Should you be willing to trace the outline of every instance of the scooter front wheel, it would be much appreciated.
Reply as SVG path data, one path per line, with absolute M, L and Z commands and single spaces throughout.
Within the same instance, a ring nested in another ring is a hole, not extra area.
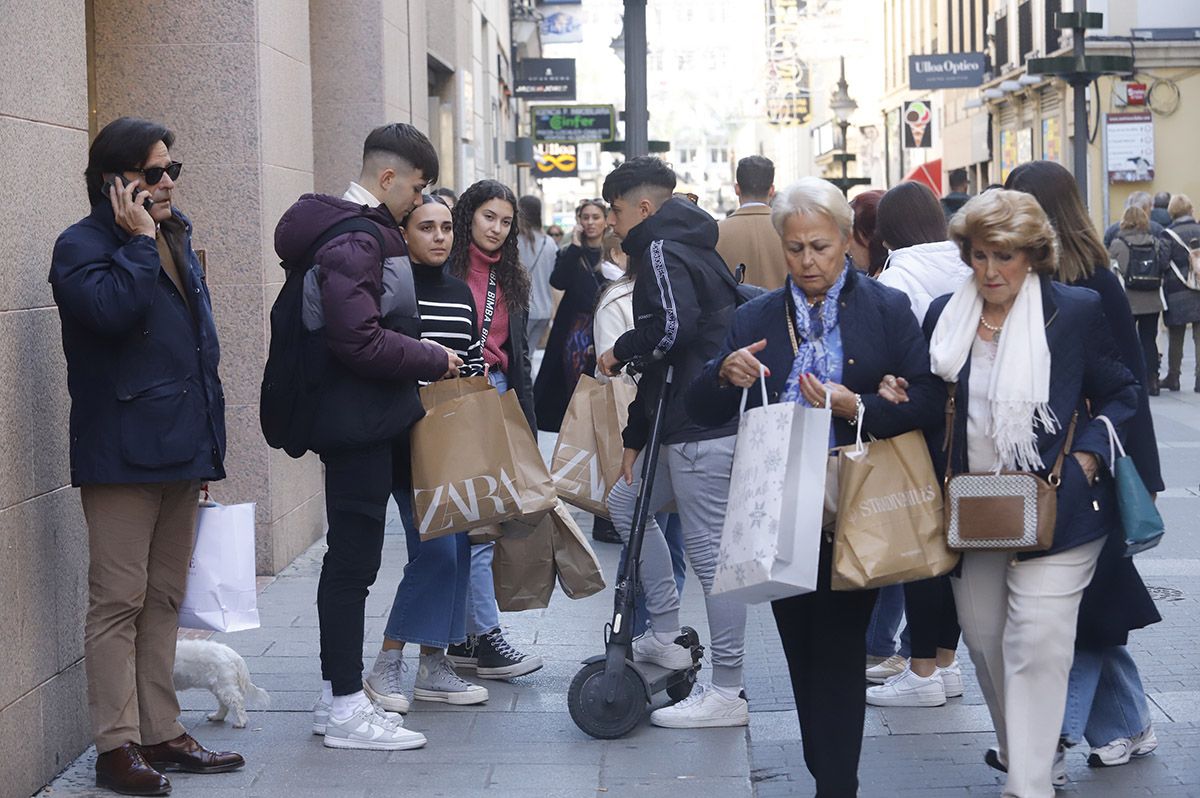
M 622 670 L 613 702 L 606 701 L 605 680 L 605 661 L 599 661 L 587 665 L 578 672 L 571 683 L 568 694 L 568 705 L 571 717 L 578 727 L 590 736 L 600 739 L 614 739 L 622 737 L 634 729 L 641 719 L 648 702 L 645 688 L 640 678 L 626 665 Z

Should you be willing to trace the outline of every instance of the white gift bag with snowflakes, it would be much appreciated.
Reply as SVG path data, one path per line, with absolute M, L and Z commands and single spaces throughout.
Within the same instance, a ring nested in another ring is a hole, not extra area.
M 712 592 L 753 604 L 810 592 L 816 589 L 832 414 L 826 400 L 825 409 L 808 408 L 795 403 L 767 404 L 765 379 L 760 381 L 764 406 L 747 411 L 744 391 L 725 519 Z

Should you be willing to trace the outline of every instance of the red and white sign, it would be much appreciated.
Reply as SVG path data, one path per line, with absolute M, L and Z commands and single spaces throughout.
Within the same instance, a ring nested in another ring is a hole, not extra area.
M 1126 100 L 1128 105 L 1135 106 L 1144 106 L 1146 103 L 1147 89 L 1147 85 L 1143 83 L 1131 83 L 1126 83 Z

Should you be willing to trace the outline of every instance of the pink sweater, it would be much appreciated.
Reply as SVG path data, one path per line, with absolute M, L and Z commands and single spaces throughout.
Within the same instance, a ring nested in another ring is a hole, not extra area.
M 485 363 L 489 369 L 506 373 L 508 368 L 508 354 L 503 348 L 509 337 L 509 318 L 502 289 L 497 285 L 496 305 L 488 337 L 483 354 Z M 489 255 L 481 250 L 472 242 L 469 248 L 470 267 L 467 276 L 467 282 L 474 296 L 477 324 L 481 332 L 483 322 L 490 269 L 500 260 L 500 251 Z

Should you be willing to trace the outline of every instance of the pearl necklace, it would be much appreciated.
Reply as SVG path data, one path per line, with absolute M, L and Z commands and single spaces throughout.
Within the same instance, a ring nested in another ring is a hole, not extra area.
M 981 312 L 980 320 L 980 324 L 986 329 L 993 334 L 993 342 L 998 344 L 1000 340 L 1000 336 L 1003 329 L 1003 324 L 998 326 L 994 326 L 988 322 Z

